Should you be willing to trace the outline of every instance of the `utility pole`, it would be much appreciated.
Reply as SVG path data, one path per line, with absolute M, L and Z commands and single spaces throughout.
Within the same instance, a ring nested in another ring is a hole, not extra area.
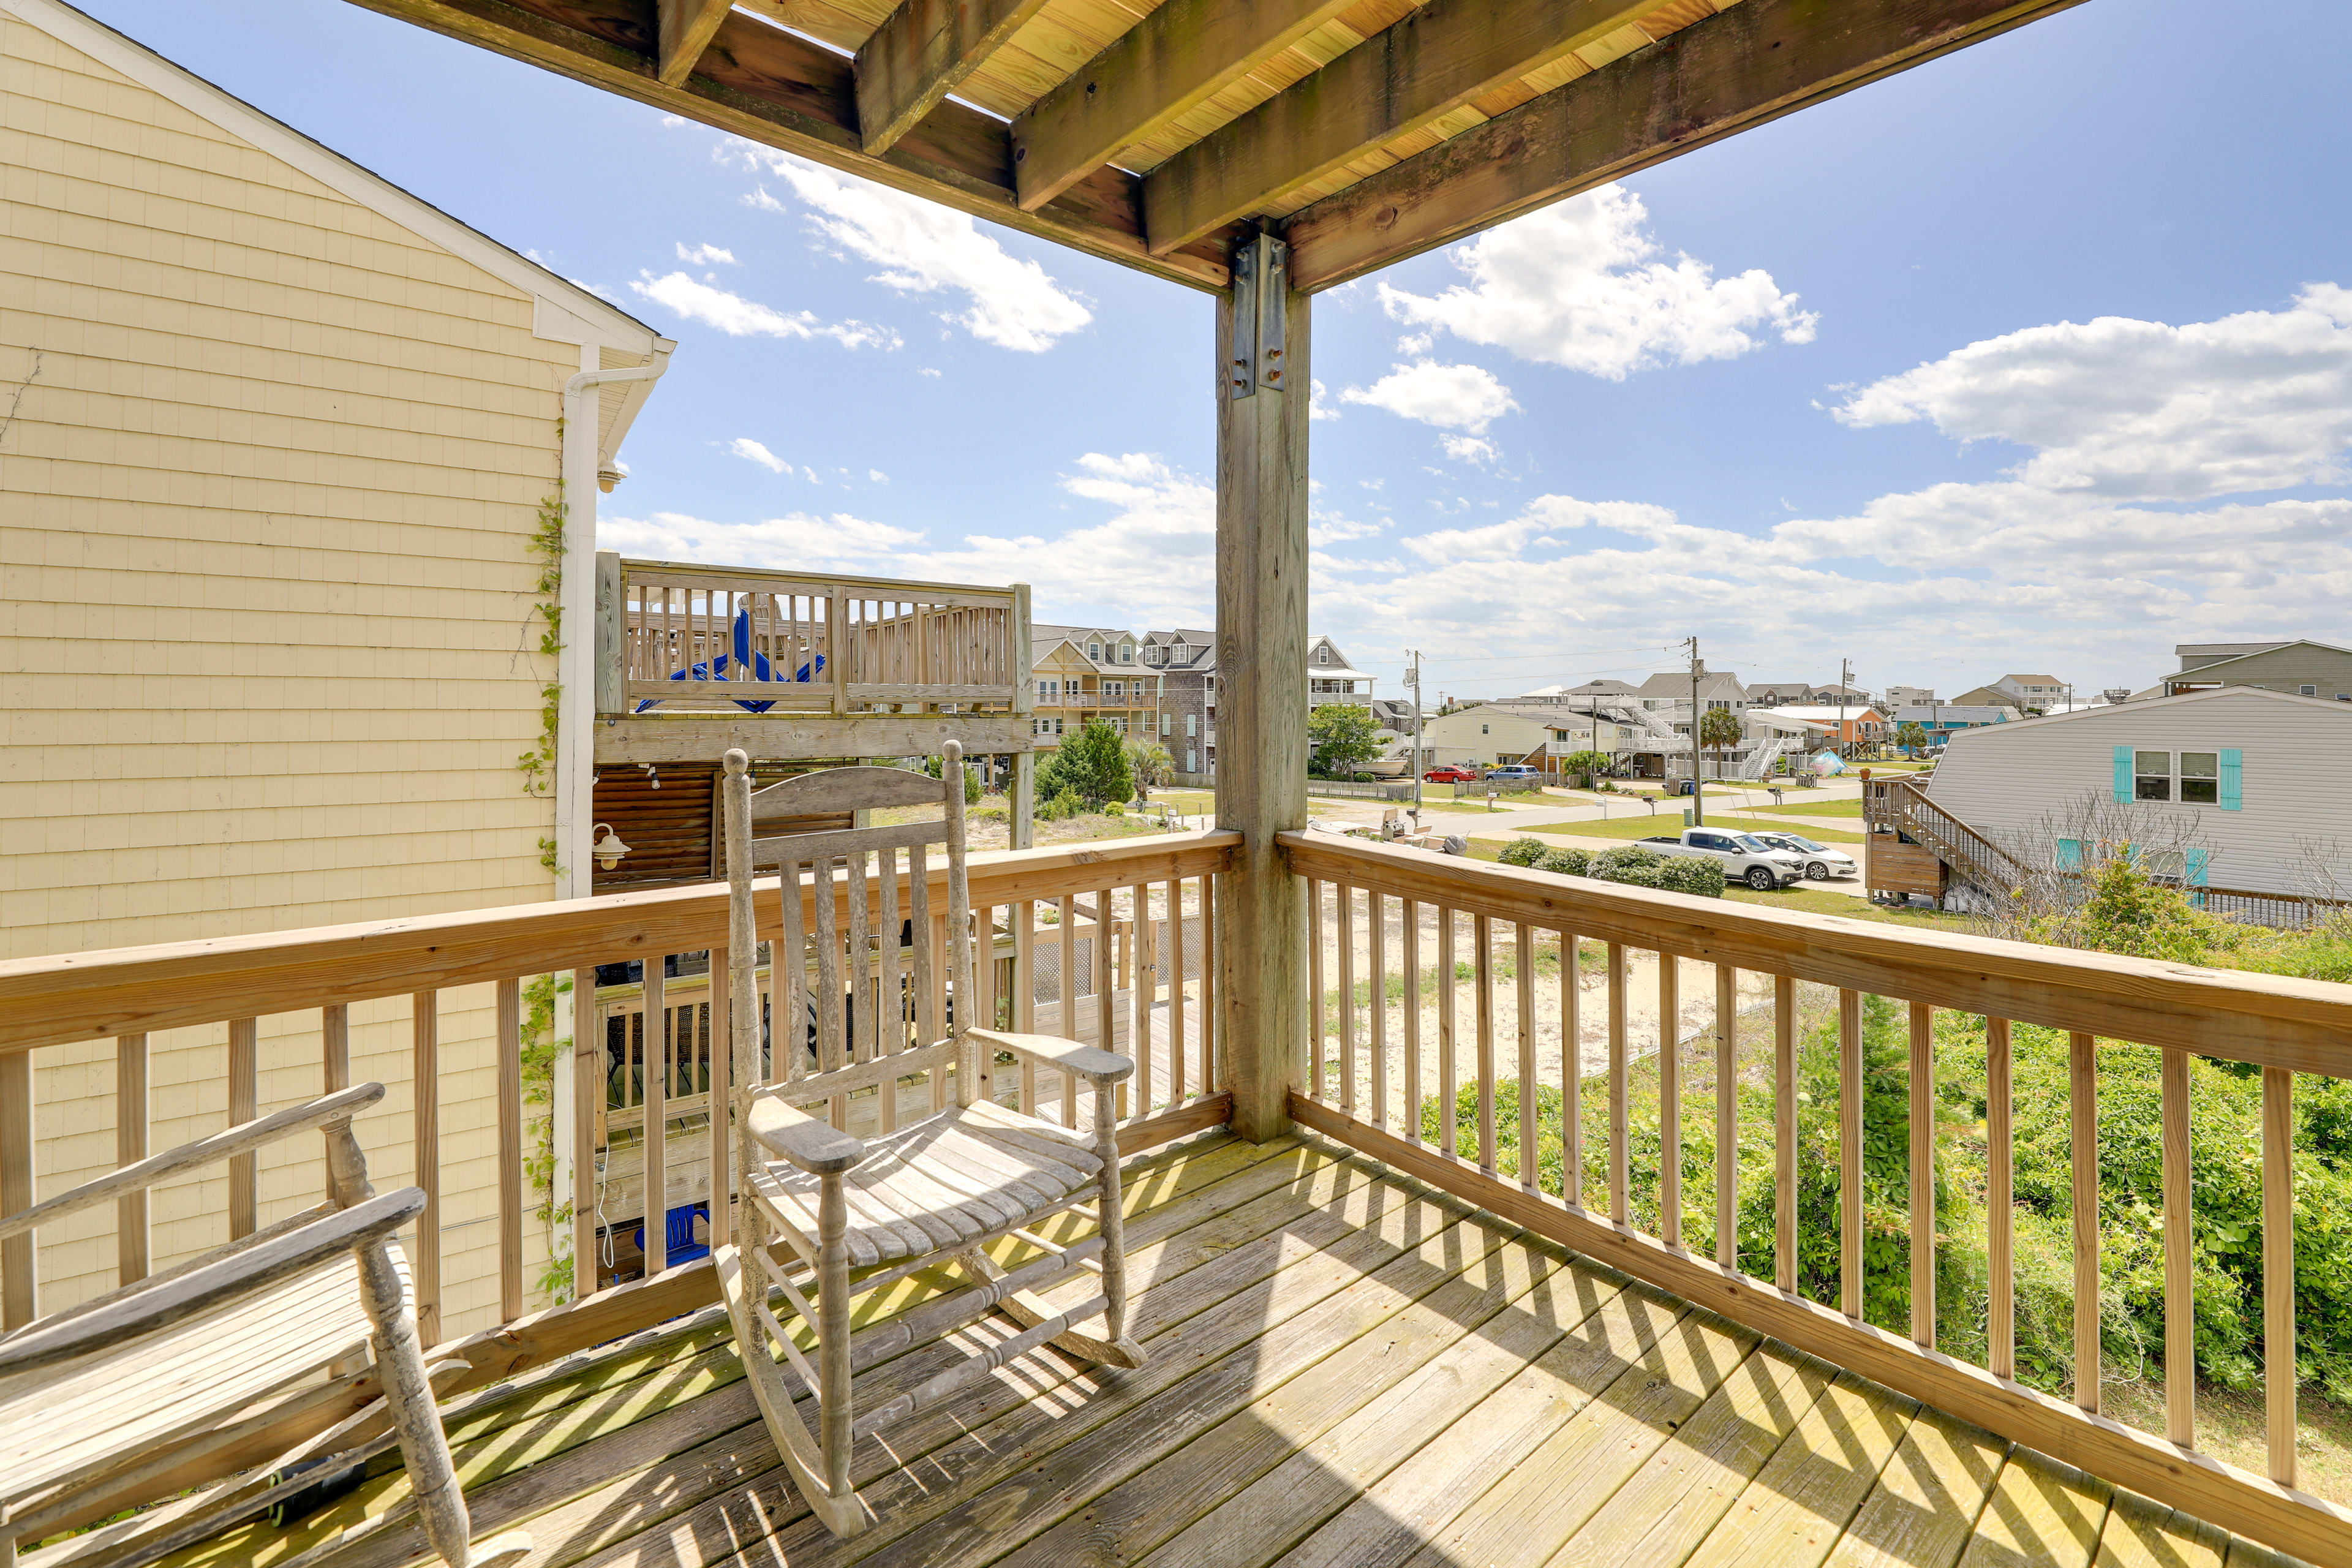
M 1700 763 L 1700 712 L 1699 691 L 1702 667 L 1699 653 L 1698 638 L 1695 635 L 1686 640 L 1690 650 L 1692 706 L 1690 737 L 1693 760 L 1692 801 L 1692 821 L 1695 826 L 1704 826 L 1703 786 Z
M 1852 679 L 1851 658 L 1843 659 L 1837 694 L 1837 738 L 1839 753 L 1843 756 L 1849 754 L 1844 730 L 1845 694 Z
M 1413 803 L 1412 813 L 1417 832 L 1423 802 L 1423 767 L 1422 742 L 1421 656 L 1417 650 L 1408 650 L 1412 661 L 1407 669 L 1405 679 L 1412 691 L 1414 710 L 1412 771 L 1413 783 Z

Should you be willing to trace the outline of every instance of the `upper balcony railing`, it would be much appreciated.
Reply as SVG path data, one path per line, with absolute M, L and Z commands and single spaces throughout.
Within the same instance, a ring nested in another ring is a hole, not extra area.
M 632 560 L 604 552 L 598 555 L 597 710 L 604 714 L 710 710 L 840 714 L 885 704 L 969 708 L 1012 703 L 1025 676 L 1027 590 Z

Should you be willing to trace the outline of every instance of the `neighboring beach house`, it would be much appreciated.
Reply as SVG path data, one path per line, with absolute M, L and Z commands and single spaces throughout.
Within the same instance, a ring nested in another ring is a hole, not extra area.
M 557 825 L 556 802 L 517 766 L 547 741 L 543 708 L 557 660 L 541 656 L 541 536 L 564 470 L 614 479 L 616 454 L 673 345 L 627 314 L 76 11 L 27 0 L 0 13 L 0 159 L 13 173 L 0 197 L 0 577 L 8 742 L 0 769 L 0 958 L 541 901 L 560 890 L 543 850 Z M 490 1322 L 499 1305 L 492 988 L 439 992 L 441 1329 Z M 223 1064 L 248 1052 L 262 1107 L 320 1091 L 322 1045 L 316 1016 L 263 1020 L 255 1038 L 216 1029 L 153 1037 L 153 1148 L 216 1131 L 234 1106 Z M 112 1047 L 51 1055 L 38 1068 L 36 1170 L 44 1194 L 115 1165 Z M 352 1009 L 351 1071 L 396 1085 L 360 1129 L 380 1188 L 413 1180 L 407 1063 L 418 1047 L 406 1004 Z M 114 1284 L 115 1247 L 103 1215 L 42 1232 L 43 1299 L 62 1304 Z M 218 1243 L 219 1168 L 156 1194 L 156 1265 Z M 308 1164 L 265 1155 L 257 1176 L 263 1224 L 318 1198 L 316 1142 Z M 629 367 L 641 374 L 588 394 L 591 417 L 562 427 L 565 382 L 581 372 Z M 530 1278 L 544 1259 L 544 1233 L 530 1226 Z
M 1977 728 L 1954 735 L 1927 790 L 1931 802 L 2003 849 L 2033 848 L 2049 837 L 2063 859 L 2070 812 L 2085 798 L 2159 813 L 2191 833 L 2203 852 L 2182 868 L 2188 882 L 2255 892 L 2344 897 L 2344 857 L 2352 850 L 2352 802 L 2340 782 L 2352 774 L 2352 705 L 2243 686 Z M 2315 856 L 2336 863 L 2337 888 L 2315 887 Z
M 2163 680 L 2163 695 L 2175 695 L 2225 687 L 2247 686 L 2302 696 L 2352 701 L 2352 650 L 2307 639 L 2261 644 L 2182 645 L 2175 649 L 2182 668 Z

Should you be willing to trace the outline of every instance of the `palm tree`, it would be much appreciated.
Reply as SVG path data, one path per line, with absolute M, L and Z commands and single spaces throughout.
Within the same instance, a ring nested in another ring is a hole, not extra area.
M 1708 709 L 1700 720 L 1696 737 L 1696 742 L 1717 749 L 1719 776 L 1723 774 L 1725 750 L 1738 744 L 1744 736 L 1744 726 L 1738 716 L 1727 708 L 1717 707 Z M 1695 777 L 1694 792 L 1699 787 Z

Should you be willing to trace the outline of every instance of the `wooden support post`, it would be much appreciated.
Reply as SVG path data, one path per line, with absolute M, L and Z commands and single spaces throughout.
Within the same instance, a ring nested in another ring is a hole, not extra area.
M 583 1300 L 598 1289 L 597 1228 L 600 1180 L 596 1144 L 597 1113 L 606 1096 L 605 1054 L 595 1004 L 595 969 L 586 966 L 572 972 L 572 1191 L 571 1194 L 573 1274 L 572 1300 Z
M 1231 1062 L 1234 1131 L 1261 1142 L 1287 1128 L 1287 1093 L 1300 1076 L 1302 916 L 1296 882 L 1274 839 L 1305 826 L 1307 738 L 1309 310 L 1307 296 L 1290 289 L 1286 247 L 1262 235 L 1237 248 L 1234 259 L 1250 264 L 1249 287 L 1219 295 L 1213 383 L 1218 437 L 1216 579 L 1220 728 L 1219 826 L 1245 835 L 1224 892 L 1219 999 Z M 1282 346 L 1278 383 L 1266 385 L 1257 346 L 1270 325 Z M 1235 347 L 1246 344 L 1249 364 L 1237 375 Z
M 227 1086 L 228 1100 L 227 1121 L 230 1126 L 241 1125 L 258 1117 L 257 1019 L 249 1017 L 231 1021 L 228 1026 Z M 258 1228 L 257 1152 L 247 1152 L 232 1157 L 228 1164 L 228 1235 L 233 1241 L 252 1234 Z
M 1774 1005 L 1775 1188 L 1775 1277 L 1778 1289 L 1793 1296 L 1797 1289 L 1796 1248 L 1797 1140 L 1795 981 L 1789 975 L 1776 975 Z
M 2012 1060 L 2011 1025 L 2007 1019 L 1987 1018 L 1988 1257 L 1989 1260 L 1988 1367 L 1996 1378 L 2014 1378 L 2014 1226 L 2012 1125 Z
M 2070 1034 L 2070 1107 L 2074 1258 L 2074 1403 L 2085 1412 L 2095 1414 L 2100 1410 L 2101 1330 L 2099 1232 L 2099 1190 L 2097 1166 L 2097 1083 L 2095 1037 L 2086 1032 Z
M 120 1036 L 117 1040 L 117 1167 L 131 1165 L 148 1157 L 150 1126 L 149 1050 L 146 1034 Z M 143 1187 L 118 1199 L 118 1283 L 126 1286 L 146 1278 L 152 1267 L 149 1192 Z
M 521 1316 L 523 1297 L 522 1241 L 523 1185 L 520 981 L 510 977 L 496 984 L 498 1071 L 498 1182 L 501 1323 Z
M 440 1339 L 440 1211 L 437 1019 L 437 992 L 421 990 L 412 994 L 413 1077 L 413 1132 L 415 1180 L 425 1194 L 425 1205 L 417 1222 L 416 1240 L 411 1257 L 417 1328 L 421 1341 L 429 1347 Z
M 1010 847 L 1020 850 L 1034 847 L 1034 790 L 1035 757 L 1034 744 L 1035 685 L 1031 638 L 1031 587 L 1026 583 L 1013 585 L 1012 633 L 1014 687 L 1013 712 L 1022 719 L 1022 749 L 1013 754 L 1009 834 Z
M 2264 1324 L 2264 1376 L 2269 1479 L 2284 1488 L 2296 1485 L 2297 1379 L 2294 1267 L 2293 1140 L 2294 1132 L 2293 1075 L 2285 1069 L 2265 1067 L 2262 1078 L 2263 1241 Z
M 643 1274 L 649 1279 L 667 1268 L 667 1100 L 669 1085 L 671 1035 L 666 989 L 666 956 L 655 954 L 643 959 L 642 1007 L 642 1085 L 639 1097 L 643 1108 L 641 1208 L 643 1229 Z M 860 994 L 856 1002 L 858 1023 L 871 1029 L 868 998 Z M 863 913 L 862 898 L 856 907 Z
M 1841 990 L 1839 1005 L 1840 1068 L 1840 1250 L 1841 1310 L 1850 1319 L 1859 1320 L 1863 1313 L 1863 1145 L 1864 1142 L 1862 997 L 1853 990 Z

